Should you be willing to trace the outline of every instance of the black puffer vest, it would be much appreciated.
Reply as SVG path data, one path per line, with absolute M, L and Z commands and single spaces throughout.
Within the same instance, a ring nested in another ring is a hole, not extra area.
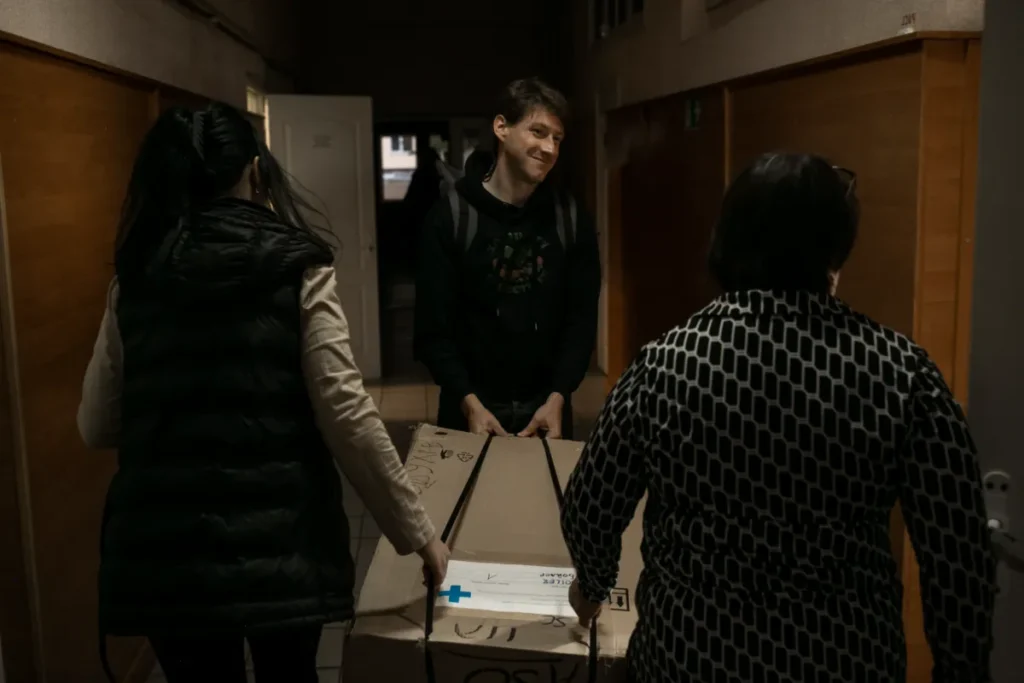
M 247 633 L 348 619 L 352 613 L 353 570 L 339 477 L 317 427 L 301 369 L 300 288 L 305 269 L 333 262 L 329 247 L 313 238 L 281 224 L 271 211 L 240 200 L 218 200 L 166 245 L 160 265 L 143 277 L 121 278 L 117 312 L 124 349 L 124 387 L 119 469 L 110 487 L 104 521 L 99 588 L 101 631 L 117 635 L 150 635 Z

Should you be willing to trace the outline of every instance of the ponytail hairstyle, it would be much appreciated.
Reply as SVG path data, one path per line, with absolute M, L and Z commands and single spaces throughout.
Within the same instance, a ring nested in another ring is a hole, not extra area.
M 115 243 L 115 267 L 120 280 L 141 275 L 160 263 L 160 257 L 193 222 L 196 214 L 212 201 L 229 194 L 240 182 L 246 169 L 258 158 L 257 172 L 252 179 L 254 192 L 268 201 L 282 222 L 328 248 L 329 226 L 310 225 L 307 216 L 324 216 L 296 192 L 292 180 L 273 156 L 250 122 L 236 108 L 220 103 L 212 103 L 199 111 L 176 106 L 163 112 L 144 138 L 131 173 Z

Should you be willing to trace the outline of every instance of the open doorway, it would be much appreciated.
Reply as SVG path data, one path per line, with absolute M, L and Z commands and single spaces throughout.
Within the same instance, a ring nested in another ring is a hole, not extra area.
M 391 380 L 425 379 L 427 375 L 424 368 L 414 361 L 412 348 L 415 289 L 414 283 L 417 246 L 420 228 L 427 213 L 439 196 L 440 178 L 434 167 L 438 160 L 450 163 L 450 123 L 446 120 L 433 121 L 377 123 L 375 127 L 375 150 L 377 174 L 377 234 L 380 304 L 382 369 L 384 378 Z

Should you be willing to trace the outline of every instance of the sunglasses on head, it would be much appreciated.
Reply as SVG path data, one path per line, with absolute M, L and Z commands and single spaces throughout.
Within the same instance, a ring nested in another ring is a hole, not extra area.
M 833 166 L 833 170 L 837 173 L 841 181 L 846 187 L 846 196 L 849 197 L 855 192 L 857 177 L 853 171 L 839 166 Z

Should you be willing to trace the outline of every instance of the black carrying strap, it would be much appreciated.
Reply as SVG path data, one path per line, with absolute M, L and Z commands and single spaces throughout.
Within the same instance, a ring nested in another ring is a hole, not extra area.
M 588 675 L 588 683 L 596 683 L 598 671 L 598 658 L 597 617 L 591 620 L 589 632 Z M 543 436 L 541 439 L 555 492 L 560 513 L 564 506 L 564 492 L 559 481 L 552 453 L 547 438 Z
M 448 543 L 450 536 L 475 484 L 494 436 L 488 435 L 475 464 L 443 529 L 440 539 L 442 543 Z M 429 643 L 434 627 L 435 604 L 438 587 L 432 574 L 427 581 L 426 617 L 424 627 L 424 649 L 425 667 L 427 683 L 437 683 L 437 679 Z M 598 661 L 597 618 L 591 621 L 589 636 L 588 683 L 597 683 Z M 564 502 L 564 494 L 560 485 L 550 448 L 546 438 L 542 438 L 542 443 L 560 511 Z
M 441 542 L 447 544 L 455 525 L 479 475 L 483 463 L 493 439 L 493 435 L 488 435 L 475 464 L 443 529 L 440 538 Z M 429 640 L 434 628 L 434 622 L 435 604 L 438 587 L 435 581 L 435 577 L 431 574 L 427 578 L 426 615 L 424 627 L 424 651 L 427 683 L 436 683 L 436 675 L 432 658 L 432 653 L 429 647 Z

